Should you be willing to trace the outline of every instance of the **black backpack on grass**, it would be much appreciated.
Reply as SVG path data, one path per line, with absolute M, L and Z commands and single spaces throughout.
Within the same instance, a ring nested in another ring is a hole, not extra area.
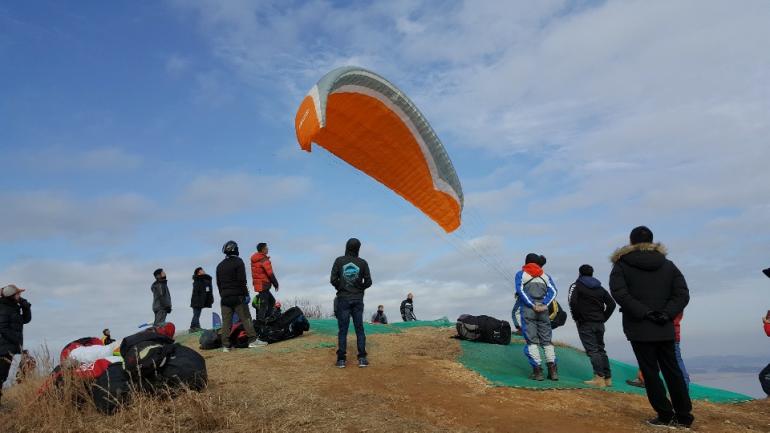
M 272 323 L 259 328 L 259 336 L 261 340 L 269 343 L 273 343 L 297 337 L 308 331 L 310 327 L 309 322 L 300 308 L 295 306 L 290 308 Z
M 485 342 L 494 344 L 509 345 L 511 340 L 511 328 L 509 322 L 484 315 L 476 316 L 464 314 L 459 317 L 456 323 L 457 337 L 464 340 Z
M 102 413 L 111 415 L 122 405 L 129 401 L 131 392 L 131 387 L 128 374 L 124 369 L 123 364 L 118 362 L 110 365 L 90 386 L 91 395 L 93 399 L 96 409 Z
M 199 348 L 202 350 L 211 350 L 216 349 L 222 347 L 222 343 L 221 338 L 219 334 L 216 330 L 205 330 L 199 338 Z
M 179 390 L 187 388 L 196 391 L 202 391 L 207 385 L 207 371 L 205 359 L 196 351 L 186 346 L 176 345 L 174 352 L 168 359 L 164 366 L 160 371 L 160 375 L 163 380 L 164 384 L 173 390 Z
M 158 374 L 174 351 L 176 347 L 173 339 L 153 332 L 140 332 L 124 339 L 120 347 L 120 353 L 124 360 L 125 371 L 135 380 L 144 379 L 154 379 Z

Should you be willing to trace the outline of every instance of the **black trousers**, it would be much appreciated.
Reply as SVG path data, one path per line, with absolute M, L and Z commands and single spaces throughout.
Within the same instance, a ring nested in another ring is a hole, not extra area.
M 657 413 L 659 418 L 666 421 L 671 420 L 675 417 L 683 423 L 691 423 L 694 418 L 692 414 L 692 404 L 687 386 L 676 357 L 674 340 L 658 342 L 631 342 L 640 370 L 643 374 L 647 396 L 652 407 Z M 671 400 L 667 399 L 666 386 L 670 394 Z M 661 372 L 666 384 L 665 388 L 660 376 Z
M 260 299 L 260 304 L 256 316 L 257 321 L 263 324 L 268 316 L 272 314 L 276 302 L 275 298 L 269 289 L 257 293 Z
M 598 322 L 581 322 L 577 327 L 580 339 L 592 365 L 594 374 L 606 378 L 611 378 L 611 373 L 609 359 L 606 352 L 604 339 L 605 329 L 604 323 Z
M 2 396 L 2 386 L 8 377 L 9 372 L 13 361 L 13 354 L 2 354 L 0 357 L 0 396 Z

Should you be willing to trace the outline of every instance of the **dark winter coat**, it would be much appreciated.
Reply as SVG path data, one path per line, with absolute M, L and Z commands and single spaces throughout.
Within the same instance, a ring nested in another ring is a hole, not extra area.
M 202 275 L 193 275 L 193 287 L 190 306 L 192 308 L 211 308 L 213 304 L 212 277 L 209 275 L 206 274 Z
M 227 257 L 218 264 L 216 271 L 216 281 L 222 304 L 232 307 L 243 301 L 248 295 L 246 269 L 243 261 L 240 257 L 232 255 Z
M 413 300 L 408 298 L 401 302 L 400 310 L 401 316 L 403 321 L 417 321 L 416 317 L 414 313 Z
M 610 292 L 621 308 L 624 331 L 629 341 L 648 342 L 676 340 L 673 319 L 683 312 L 689 301 L 689 291 L 684 277 L 675 264 L 666 258 L 667 249 L 659 243 L 641 243 L 620 248 L 610 257 L 614 264 L 610 277 Z M 664 313 L 671 319 L 661 326 L 647 319 L 646 315 L 653 310 Z
M 576 323 L 596 322 L 603 323 L 609 319 L 616 307 L 616 303 L 607 291 L 602 286 L 600 281 L 593 277 L 585 276 L 581 276 L 574 284 L 569 299 L 569 304 L 572 316 Z
M 153 302 L 152 306 L 153 312 L 165 311 L 170 312 L 172 307 L 171 298 L 166 279 L 165 278 L 161 280 L 156 280 L 151 286 L 151 290 L 153 294 Z
M 18 302 L 13 298 L 0 298 L 0 355 L 15 354 L 20 354 L 23 346 L 23 325 L 31 322 L 31 305 L 26 299 L 22 298 Z
M 368 264 L 365 260 L 359 257 L 361 242 L 354 238 L 347 241 L 345 255 L 337 258 L 334 263 L 331 271 L 330 282 L 335 288 L 339 298 L 363 300 L 364 295 L 364 291 L 372 285 L 372 281 Z

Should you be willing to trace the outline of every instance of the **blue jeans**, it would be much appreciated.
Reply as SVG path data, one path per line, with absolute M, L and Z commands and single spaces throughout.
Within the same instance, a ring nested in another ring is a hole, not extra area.
M 680 344 L 679 342 L 675 342 L 675 351 L 676 357 L 678 364 L 686 383 L 689 387 L 690 382 L 690 378 L 681 355 Z
M 363 358 L 367 356 L 366 349 L 366 338 L 363 325 L 363 317 L 364 305 L 363 300 L 348 299 L 342 298 L 335 298 L 334 310 L 338 323 L 338 344 L 337 359 L 342 360 L 346 359 L 347 342 L 347 336 L 351 317 L 352 317 L 357 339 L 358 358 Z
M 202 308 L 193 308 L 193 317 L 192 319 L 190 328 L 200 328 L 200 318 L 202 310 Z

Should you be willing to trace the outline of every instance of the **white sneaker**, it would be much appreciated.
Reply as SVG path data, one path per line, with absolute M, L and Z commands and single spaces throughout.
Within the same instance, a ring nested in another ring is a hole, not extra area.
M 255 348 L 267 345 L 268 343 L 258 339 L 251 343 L 250 343 L 248 347 L 251 348 Z
M 226 347 L 223 347 L 222 352 L 224 353 L 228 353 L 230 352 L 230 348 Z

